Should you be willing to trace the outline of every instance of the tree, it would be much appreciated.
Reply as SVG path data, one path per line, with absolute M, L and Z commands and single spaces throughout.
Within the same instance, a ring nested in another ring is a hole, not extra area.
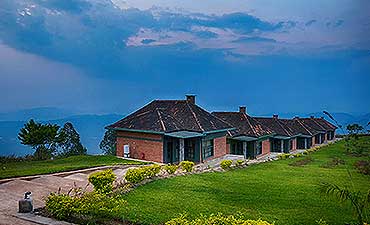
M 361 125 L 357 124 L 349 124 L 348 126 L 347 124 L 347 129 L 350 135 L 351 134 L 357 134 L 364 129 Z
M 370 201 L 370 188 L 366 194 L 362 194 L 361 192 L 352 190 L 348 188 L 342 187 L 340 187 L 334 184 L 328 183 L 322 183 L 321 186 L 321 191 L 326 194 L 329 195 L 335 196 L 340 202 L 348 201 L 350 202 L 356 214 L 358 222 L 359 225 L 363 225 L 364 224 L 370 221 L 368 221 L 369 217 L 368 212 Z
M 105 132 L 104 137 L 99 146 L 102 151 L 107 155 L 116 155 L 116 131 L 110 129 Z
M 76 130 L 74 128 L 72 123 L 68 122 L 66 122 L 60 132 L 60 138 L 59 147 L 62 149 L 61 154 L 62 156 L 83 155 L 87 153 L 87 149 L 81 144 L 80 140 L 80 136 Z
M 47 159 L 52 157 L 56 150 L 57 145 L 60 140 L 59 137 L 58 131 L 60 127 L 58 125 L 48 124 L 44 125 L 36 122 L 32 119 L 23 126 L 19 132 L 18 137 L 22 144 L 30 146 L 35 150 L 34 156 L 38 159 Z

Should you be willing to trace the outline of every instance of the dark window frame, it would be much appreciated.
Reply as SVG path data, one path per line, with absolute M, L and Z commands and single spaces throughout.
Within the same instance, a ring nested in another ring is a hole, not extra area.
M 203 140 L 202 143 L 202 149 L 203 159 L 206 159 L 211 157 L 214 156 L 214 139 L 210 139 L 208 140 Z

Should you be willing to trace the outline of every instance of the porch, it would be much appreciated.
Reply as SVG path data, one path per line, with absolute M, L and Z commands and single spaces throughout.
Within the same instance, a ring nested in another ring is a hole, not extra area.
M 230 155 L 241 156 L 245 159 L 251 158 L 255 158 L 259 153 L 257 148 L 258 144 L 257 141 L 258 139 L 253 137 L 243 136 L 239 136 L 237 137 L 230 138 L 229 137 L 227 145 L 228 143 L 230 147 Z
M 270 138 L 271 146 L 271 152 L 280 153 L 289 153 L 292 148 L 292 141 L 290 137 L 282 136 L 275 136 L 272 138 Z
M 178 131 L 165 134 L 163 138 L 163 162 L 166 163 L 174 164 L 178 163 L 182 161 L 191 161 L 196 163 L 200 163 L 215 156 L 215 139 L 221 137 L 225 137 L 226 133 L 224 132 L 201 133 L 188 131 Z

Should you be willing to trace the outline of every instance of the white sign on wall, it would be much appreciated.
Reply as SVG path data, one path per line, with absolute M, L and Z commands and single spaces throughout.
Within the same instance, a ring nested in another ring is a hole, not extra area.
M 130 150 L 129 145 L 124 145 L 123 149 L 124 147 L 124 157 L 129 157 L 130 153 Z

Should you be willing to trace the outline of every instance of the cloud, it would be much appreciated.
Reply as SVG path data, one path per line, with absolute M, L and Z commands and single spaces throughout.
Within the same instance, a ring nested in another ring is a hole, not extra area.
M 304 26 L 310 26 L 316 22 L 318 21 L 313 19 L 311 20 L 310 20 L 304 24 L 306 25 Z
M 344 21 L 345 20 L 336 20 L 338 21 L 331 22 L 327 22 L 326 25 L 328 28 L 337 28 L 343 25 Z

